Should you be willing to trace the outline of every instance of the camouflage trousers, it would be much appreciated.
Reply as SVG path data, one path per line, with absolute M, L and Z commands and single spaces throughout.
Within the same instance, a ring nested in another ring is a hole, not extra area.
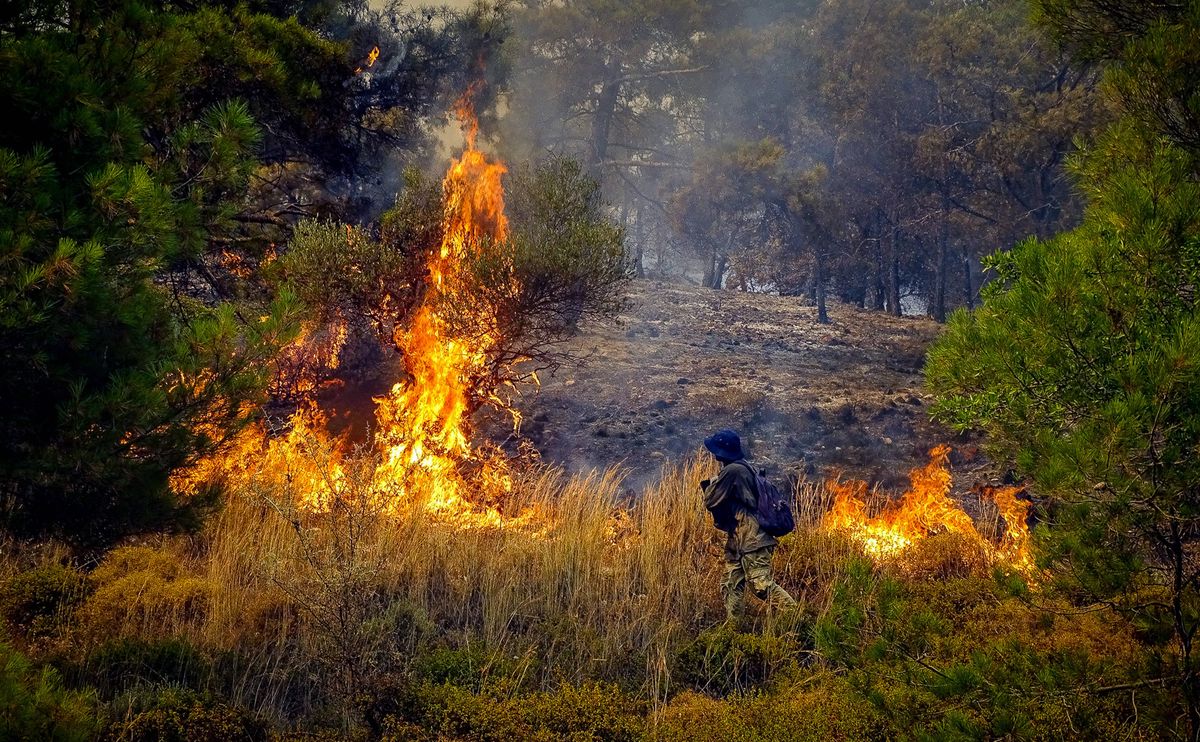
M 745 607 L 745 589 L 748 583 L 751 590 L 760 599 L 786 607 L 796 606 L 796 602 L 792 596 L 773 580 L 771 562 L 774 546 L 769 546 L 744 554 L 739 561 L 726 562 L 726 573 L 722 588 L 724 602 L 727 614 L 731 618 L 739 618 L 743 615 Z

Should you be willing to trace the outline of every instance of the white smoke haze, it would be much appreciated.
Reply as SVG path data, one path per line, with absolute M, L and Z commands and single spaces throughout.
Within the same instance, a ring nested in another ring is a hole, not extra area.
M 698 316 L 685 333 L 663 324 L 663 307 L 653 300 L 634 302 L 618 329 L 586 328 L 577 346 L 602 371 L 547 380 L 546 394 L 527 401 L 530 428 L 546 431 L 538 446 L 561 462 L 582 470 L 629 458 L 674 457 L 694 449 L 709 427 L 734 426 L 760 442 L 760 452 L 790 468 L 809 463 L 850 466 L 870 479 L 878 465 L 898 473 L 923 460 L 919 405 L 909 401 L 920 389 L 920 347 L 906 348 L 897 378 L 864 392 L 871 400 L 864 411 L 834 394 L 809 395 L 803 375 L 758 389 L 728 388 L 724 380 L 756 370 L 738 365 L 740 357 L 778 357 L 782 365 L 827 367 L 845 342 L 860 345 L 851 364 L 897 364 L 873 353 L 853 328 L 870 327 L 876 314 L 943 317 L 949 309 L 974 303 L 982 280 L 979 258 L 1024 236 L 1055 230 L 1077 218 L 1078 206 L 1059 165 L 1072 139 L 1053 128 L 1061 122 L 1095 121 L 1094 73 L 1075 76 L 1073 88 L 1042 96 L 1031 91 L 1066 62 L 1025 22 L 1020 0 L 981 4 L 934 0 L 928 7 L 845 0 L 806 4 L 766 0 L 730 5 L 702 1 L 684 16 L 673 3 L 580 2 L 507 4 L 507 35 L 488 75 L 495 88 L 479 143 L 514 166 L 554 156 L 578 159 L 602 185 L 612 219 L 624 227 L 629 262 L 639 276 L 656 282 L 782 296 L 783 305 L 749 305 L 758 316 L 734 316 L 716 293 L 712 317 Z M 431 146 L 420 164 L 435 178 L 465 144 L 460 126 L 448 112 L 424 122 Z M 621 365 L 603 365 L 624 353 L 660 359 L 651 385 Z M 637 406 L 617 387 L 605 393 L 606 378 L 628 372 L 625 386 L 646 387 Z M 398 156 L 380 187 L 382 205 L 392 200 L 405 159 Z M 583 378 L 600 389 L 585 406 L 576 401 Z M 479 8 L 473 0 L 403 7 Z M 703 294 L 680 296 L 704 310 Z M 558 435 L 555 429 L 584 431 L 584 438 Z M 1005 144 L 1019 135 L 1029 152 Z M 650 415 L 663 426 L 639 423 Z

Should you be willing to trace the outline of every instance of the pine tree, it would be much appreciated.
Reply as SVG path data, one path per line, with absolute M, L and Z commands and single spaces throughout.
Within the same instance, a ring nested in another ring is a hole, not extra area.
M 338 50 L 293 23 L 231 10 L 202 9 L 190 15 L 173 15 L 136 2 L 74 5 L 55 13 L 27 3 L 0 39 L 0 99 L 5 100 L 6 120 L 0 135 L 0 385 L 0 482 L 4 524 L 15 533 L 51 532 L 85 543 L 102 543 L 133 530 L 183 523 L 201 502 L 179 502 L 168 487 L 169 474 L 220 443 L 248 419 L 264 387 L 265 360 L 289 336 L 295 307 L 286 293 L 261 303 L 250 318 L 234 304 L 185 290 L 165 278 L 180 265 L 199 264 L 213 237 L 230 234 L 264 137 L 246 101 L 213 95 L 223 77 L 247 91 L 259 88 L 258 103 L 318 96 L 287 63 L 301 42 L 332 55 Z
M 1200 739 L 1200 682 L 1193 645 L 1200 625 L 1200 567 L 1194 557 L 1200 538 L 1200 284 L 1200 160 L 1185 127 L 1171 126 L 1155 113 L 1196 98 L 1197 78 L 1189 91 L 1168 84 L 1195 54 L 1187 45 L 1163 45 L 1163 39 L 1195 38 L 1200 13 L 1162 14 L 1164 7 L 1098 2 L 1044 2 L 1042 11 L 1063 38 L 1084 46 L 1090 56 L 1110 60 L 1113 88 L 1124 105 L 1125 117 L 1073 164 L 1075 179 L 1089 203 L 1080 227 L 1044 241 L 1030 240 L 992 257 L 987 265 L 996 276 L 977 312 L 956 314 L 928 358 L 927 379 L 940 398 L 935 412 L 960 427 L 987 429 L 997 450 L 1032 478 L 1047 500 L 1043 560 L 1080 601 L 1109 601 L 1162 641 L 1176 668 L 1168 677 L 1181 688 L 1190 739 Z M 1088 35 L 1119 21 L 1128 32 L 1116 47 Z M 1129 98 L 1131 84 L 1156 102 Z M 1161 67 L 1161 80 L 1145 79 Z

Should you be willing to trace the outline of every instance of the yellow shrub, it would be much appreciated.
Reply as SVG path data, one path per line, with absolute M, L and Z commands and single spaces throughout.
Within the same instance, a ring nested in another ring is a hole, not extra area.
M 655 714 L 652 721 L 653 737 L 664 742 L 724 742 L 729 739 L 744 742 L 765 742 L 861 740 L 886 739 L 886 729 L 877 711 L 841 679 L 831 674 L 817 673 L 788 688 L 782 688 L 774 692 L 720 700 L 690 692 L 682 693 Z
M 211 589 L 207 580 L 187 573 L 180 559 L 168 550 L 141 546 L 119 548 L 110 553 L 92 575 L 96 589 L 78 612 L 89 633 L 100 639 L 132 633 L 144 636 L 163 636 L 181 633 L 184 627 L 202 623 L 207 611 Z

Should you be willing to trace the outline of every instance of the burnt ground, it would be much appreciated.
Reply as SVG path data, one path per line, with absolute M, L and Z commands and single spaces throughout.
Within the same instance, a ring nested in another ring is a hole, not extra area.
M 631 487 L 658 474 L 664 461 L 699 450 L 703 436 L 725 426 L 740 432 L 751 458 L 766 465 L 769 472 L 822 476 L 839 473 L 902 492 L 910 469 L 926 462 L 928 448 L 941 441 L 955 445 L 956 491 L 982 476 L 987 463 L 975 455 L 975 444 L 930 421 L 921 372 L 926 349 L 939 332 L 939 325 L 927 319 L 894 317 L 838 304 L 830 305 L 832 325 L 818 325 L 814 308 L 801 298 L 713 290 L 673 283 L 634 281 L 629 309 L 616 324 L 585 327 L 571 345 L 583 362 L 543 380 L 543 386 L 519 403 L 526 419 L 521 432 L 536 444 L 544 458 L 578 471 L 619 464 L 629 468 Z
M 908 485 L 908 471 L 926 462 L 929 448 L 944 441 L 954 445 L 955 491 L 961 495 L 976 481 L 995 477 L 986 459 L 976 455 L 977 440 L 958 437 L 929 419 L 921 372 L 927 347 L 939 333 L 940 325 L 923 318 L 899 318 L 835 303 L 830 306 L 832 325 L 818 325 L 815 309 L 802 298 L 706 289 L 682 284 L 641 280 L 631 283 L 629 309 L 614 323 L 585 326 L 569 347 L 581 362 L 542 379 L 541 389 L 529 389 L 518 403 L 525 421 L 520 432 L 550 461 L 577 472 L 617 465 L 626 468 L 631 492 L 658 476 L 663 464 L 700 450 L 704 436 L 726 426 L 739 431 L 751 458 L 765 466 L 769 475 L 839 476 L 866 480 L 898 494 Z M 368 362 L 321 398 L 334 432 L 349 431 L 353 440 L 366 440 L 373 415 L 373 396 L 382 395 L 403 373 L 396 358 Z M 511 421 L 500 415 L 480 421 L 481 434 L 512 444 Z

